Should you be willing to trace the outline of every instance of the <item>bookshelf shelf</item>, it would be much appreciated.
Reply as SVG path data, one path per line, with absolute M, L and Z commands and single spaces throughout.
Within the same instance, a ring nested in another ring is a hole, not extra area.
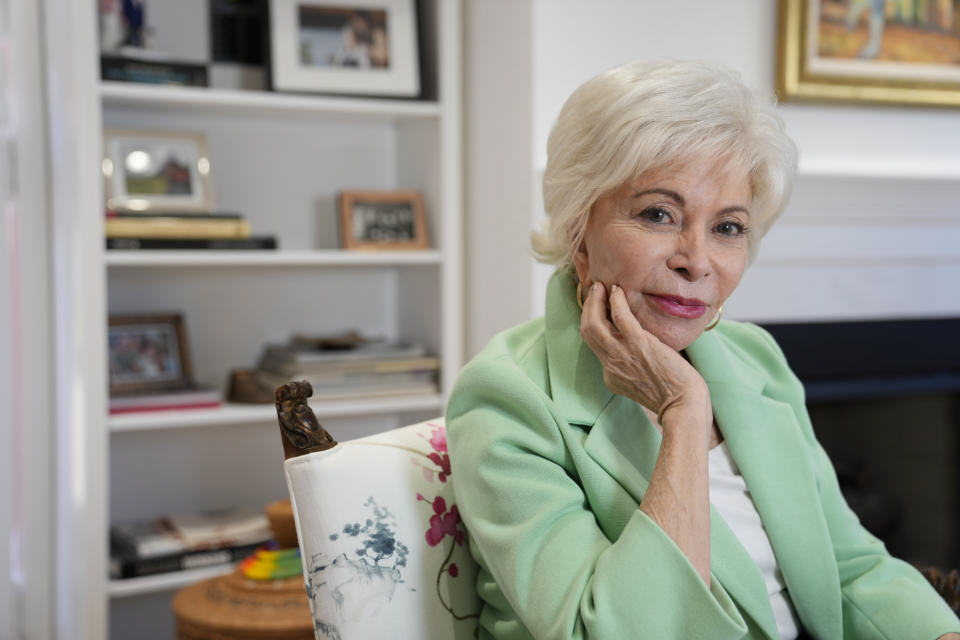
M 183 571 L 165 573 L 149 576 L 109 581 L 108 591 L 110 598 L 121 598 L 170 591 L 203 580 L 227 574 L 234 570 L 237 564 L 230 564 Z
M 289 267 L 330 266 L 369 267 L 416 265 L 439 265 L 443 261 L 440 250 L 414 251 L 352 251 L 330 250 L 298 251 L 266 251 L 216 250 L 204 251 L 114 250 L 106 252 L 106 264 L 110 267 L 200 267 L 204 266 L 217 267 L 229 266 L 234 267 Z
M 262 424 L 274 422 L 278 418 L 273 404 L 249 405 L 227 403 L 218 408 L 140 412 L 114 415 L 109 418 L 109 428 L 112 433 L 154 430 L 190 428 L 221 425 L 252 424 Z M 443 410 L 444 400 L 442 394 L 424 394 L 418 395 L 321 402 L 310 403 L 321 421 L 326 418 L 386 414 L 407 411 Z
M 431 101 L 334 97 L 288 94 L 265 91 L 251 91 L 194 87 L 157 86 L 105 81 L 99 84 L 100 96 L 105 106 L 115 107 L 163 107 L 167 109 L 222 114 L 247 113 L 255 116 L 296 114 L 389 120 L 402 119 L 435 119 L 440 117 L 441 107 L 437 102 Z

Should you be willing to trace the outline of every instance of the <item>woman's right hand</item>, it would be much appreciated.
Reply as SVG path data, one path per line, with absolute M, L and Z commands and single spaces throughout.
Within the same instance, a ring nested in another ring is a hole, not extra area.
M 613 392 L 628 397 L 656 413 L 663 437 L 656 464 L 639 508 L 667 534 L 690 561 L 706 585 L 710 585 L 710 519 L 707 453 L 713 425 L 712 409 L 706 383 L 697 371 L 677 352 L 642 327 L 631 311 L 621 288 L 614 284 L 608 297 L 603 283 L 597 282 L 592 286 L 584 303 L 581 321 L 581 335 L 603 365 L 605 385 Z
M 631 311 L 622 288 L 613 284 L 608 298 L 604 284 L 598 281 L 591 286 L 583 304 L 580 333 L 585 342 L 600 360 L 604 373 L 604 383 L 610 391 L 629 398 L 656 413 L 660 424 L 664 426 L 670 421 L 670 415 L 679 413 L 690 417 L 690 411 L 703 422 L 708 434 L 712 423 L 712 410 L 706 383 L 697 371 L 678 353 L 643 328 Z M 609 318 L 607 313 L 609 300 Z

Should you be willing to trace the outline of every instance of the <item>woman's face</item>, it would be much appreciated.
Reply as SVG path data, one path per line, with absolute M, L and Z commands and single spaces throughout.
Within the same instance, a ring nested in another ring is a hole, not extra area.
M 678 351 L 686 348 L 700 335 L 738 284 L 747 265 L 751 191 L 746 172 L 726 169 L 722 162 L 693 161 L 648 171 L 596 202 L 591 209 L 582 243 L 574 255 L 574 264 L 585 293 L 594 280 L 602 282 L 608 291 L 614 283 L 623 289 L 630 307 L 640 324 L 664 343 Z

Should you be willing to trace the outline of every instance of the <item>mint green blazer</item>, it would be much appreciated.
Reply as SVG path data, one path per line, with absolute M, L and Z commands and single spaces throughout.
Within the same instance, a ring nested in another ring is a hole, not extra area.
M 499 334 L 463 371 L 447 404 L 447 435 L 458 507 L 470 533 L 470 550 L 479 565 L 478 592 L 483 601 L 479 635 L 484 638 L 712 639 L 779 638 L 763 578 L 752 559 L 715 509 L 711 509 L 711 584 L 706 585 L 674 542 L 639 509 L 660 448 L 660 435 L 639 405 L 604 388 L 601 364 L 579 336 L 579 315 L 571 272 L 562 270 L 550 280 L 544 317 Z M 812 636 L 824 640 L 847 638 L 930 639 L 960 628 L 960 621 L 914 568 L 888 555 L 882 543 L 866 531 L 843 499 L 831 463 L 816 440 L 805 408 L 803 388 L 769 334 L 754 325 L 724 321 L 686 349 L 690 360 L 708 384 L 716 420 L 753 496 L 801 623 Z

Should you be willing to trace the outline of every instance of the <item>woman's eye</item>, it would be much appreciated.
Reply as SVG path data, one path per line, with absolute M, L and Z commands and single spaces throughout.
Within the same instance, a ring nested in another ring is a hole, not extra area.
M 662 208 L 658 207 L 650 207 L 640 212 L 637 217 L 643 220 L 654 223 L 666 223 L 671 220 L 671 216 L 669 212 Z
M 747 228 L 741 223 L 730 221 L 725 221 L 716 226 L 716 231 L 722 235 L 731 237 L 742 236 L 747 233 Z

